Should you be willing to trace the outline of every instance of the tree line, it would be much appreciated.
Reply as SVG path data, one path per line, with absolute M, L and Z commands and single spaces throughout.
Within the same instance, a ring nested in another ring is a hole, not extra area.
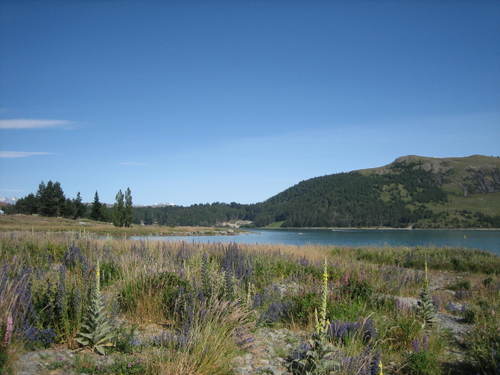
M 50 181 L 45 185 L 42 181 L 36 194 L 31 194 L 19 200 L 10 212 L 77 218 L 86 217 L 99 221 L 113 222 L 116 226 L 127 227 L 133 224 L 180 226 L 210 226 L 233 220 L 248 220 L 258 227 L 265 226 L 272 223 L 286 227 L 352 227 L 377 226 L 400 227 L 414 226 L 427 227 L 500 227 L 500 216 L 490 216 L 480 213 L 456 210 L 455 212 L 438 212 L 432 209 L 447 202 L 448 196 L 441 186 L 449 176 L 425 170 L 417 163 L 394 163 L 385 174 L 352 172 L 329 175 L 303 181 L 261 203 L 251 204 L 226 203 L 196 204 L 189 206 L 141 207 L 133 207 L 131 190 L 127 188 L 124 193 L 119 189 L 112 209 L 100 203 L 97 191 L 91 206 L 82 203 L 80 193 L 73 199 L 66 198 L 59 183 Z
M 39 185 L 36 194 L 31 193 L 24 197 L 16 201 L 15 205 L 6 207 L 6 213 L 17 213 L 30 215 L 35 214 L 50 217 L 61 217 L 74 219 L 83 218 L 88 218 L 96 221 L 107 222 L 113 222 L 113 225 L 129 227 L 132 223 L 132 196 L 130 188 L 127 188 L 124 195 L 120 189 L 116 196 L 116 202 L 111 210 L 105 204 L 101 203 L 97 191 L 95 192 L 93 201 L 90 205 L 83 203 L 80 192 L 78 192 L 75 198 L 70 198 L 66 197 L 60 183 L 49 180 L 46 184 L 43 180 Z

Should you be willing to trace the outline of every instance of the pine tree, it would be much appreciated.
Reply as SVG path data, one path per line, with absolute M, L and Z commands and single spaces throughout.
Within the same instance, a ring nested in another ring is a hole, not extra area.
M 121 188 L 116 195 L 116 198 L 115 196 L 116 201 L 113 207 L 113 224 L 118 227 L 120 227 L 124 226 L 125 222 L 125 213 L 124 196 L 121 190 Z
M 61 214 L 63 217 L 70 218 L 74 217 L 75 210 L 74 201 L 70 199 L 66 199 Z
M 63 214 L 66 200 L 62 189 L 59 182 L 53 182 L 49 180 L 47 184 L 42 181 L 39 186 L 39 189 L 37 193 L 37 196 L 39 204 L 39 213 L 44 216 L 60 216 Z
M 90 218 L 97 221 L 101 221 L 103 219 L 102 210 L 102 205 L 99 200 L 98 192 L 96 191 L 94 198 L 94 202 L 92 204 L 91 209 Z
M 123 225 L 126 227 L 130 227 L 132 223 L 133 218 L 132 203 L 132 198 L 131 191 L 129 187 L 127 187 L 127 189 L 125 193 L 125 206 L 124 221 Z
M 39 201 L 39 199 L 33 194 L 28 194 L 27 196 L 18 200 L 17 201 L 15 205 L 15 212 L 20 213 L 27 214 L 29 215 L 38 213 Z
M 78 192 L 76 197 L 77 198 L 73 200 L 74 210 L 74 219 L 82 217 L 85 215 L 86 208 L 84 204 L 83 205 L 82 200 L 80 192 Z

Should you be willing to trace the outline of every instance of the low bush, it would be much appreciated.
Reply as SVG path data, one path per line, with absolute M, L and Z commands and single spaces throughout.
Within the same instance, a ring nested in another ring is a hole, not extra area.
M 107 261 L 109 262 L 104 262 L 101 264 L 101 268 L 100 281 L 102 287 L 105 287 L 109 285 L 116 280 L 118 280 L 122 275 L 122 271 L 118 264 L 112 261 Z
M 172 272 L 161 272 L 153 275 L 144 275 L 137 280 L 129 280 L 122 286 L 118 294 L 118 303 L 121 311 L 142 319 L 160 319 L 171 318 L 175 310 L 176 303 L 183 291 L 190 290 L 190 284 Z
M 403 371 L 404 374 L 413 375 L 437 375 L 441 374 L 441 371 L 437 357 L 435 354 L 428 350 L 422 350 L 415 352 L 411 352 L 406 356 Z
M 365 280 L 361 280 L 353 278 L 350 278 L 346 284 L 341 287 L 341 294 L 345 295 L 351 299 L 359 299 L 366 300 L 370 298 L 373 294 L 373 287 Z
M 293 319 L 294 322 L 302 324 L 308 324 L 313 315 L 315 310 L 319 309 L 321 302 L 321 297 L 316 293 L 310 293 L 312 292 L 300 295 L 292 296 L 287 299 L 290 303 L 290 307 L 288 312 L 286 316 L 289 319 Z
M 481 319 L 475 325 L 467 335 L 465 339 L 467 349 L 466 354 L 468 360 L 477 371 L 485 375 L 498 375 L 498 370 L 500 367 L 500 324 L 498 320 L 495 316 Z

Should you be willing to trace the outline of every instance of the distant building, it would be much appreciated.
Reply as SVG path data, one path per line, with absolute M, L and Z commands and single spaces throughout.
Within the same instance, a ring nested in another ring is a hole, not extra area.
M 4 215 L 4 211 L 0 209 L 0 215 Z

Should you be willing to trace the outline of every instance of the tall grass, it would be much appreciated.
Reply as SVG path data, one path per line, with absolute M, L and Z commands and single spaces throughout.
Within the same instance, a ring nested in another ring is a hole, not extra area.
M 251 321 L 249 312 L 244 309 L 238 304 L 234 302 L 213 299 L 196 303 L 193 307 L 193 314 L 190 319 L 189 326 L 185 330 L 182 342 L 177 341 L 169 342 L 154 354 L 149 363 L 149 373 L 154 374 L 202 374 L 227 375 L 232 373 L 232 365 L 230 359 L 234 357 L 239 350 L 235 342 L 238 335 L 243 335 L 244 331 L 249 329 Z
M 231 359 L 243 351 L 245 341 L 254 324 L 264 327 L 285 327 L 300 331 L 314 331 L 314 311 L 324 311 L 324 318 L 349 333 L 340 339 L 332 338 L 333 354 L 340 364 L 337 373 L 348 373 L 356 368 L 372 369 L 377 359 L 393 365 L 391 371 L 396 372 L 420 361 L 441 361 L 444 351 L 441 339 L 446 335 L 435 328 L 424 331 L 414 308 L 400 303 L 399 296 L 417 297 L 424 283 L 424 262 L 426 257 L 433 272 L 428 273 L 432 285 L 433 277 L 446 279 L 456 296 L 447 293 L 448 301 L 456 301 L 463 294 L 461 303 L 470 305 L 473 311 L 487 311 L 481 305 L 498 306 L 498 274 L 492 267 L 499 264 L 499 258 L 488 253 L 460 250 L 406 249 L 356 249 L 309 246 L 202 244 L 180 242 L 138 241 L 97 237 L 89 233 L 23 232 L 0 232 L 0 335 L 9 315 L 15 316 L 15 336 L 31 347 L 50 346 L 54 342 L 69 348 L 77 348 L 75 337 L 81 327 L 82 317 L 90 293 L 88 286 L 98 259 L 101 265 L 100 279 L 106 313 L 126 326 L 136 325 L 141 333 L 150 330 L 163 333 L 155 345 L 145 344 L 132 350 L 130 343 L 117 344 L 115 350 L 125 350 L 140 358 L 145 374 L 231 374 Z M 478 362 L 483 349 L 497 345 L 494 336 L 485 347 L 479 345 L 487 330 L 483 329 L 470 340 L 479 344 L 470 349 L 470 362 Z M 427 334 L 435 359 L 413 349 L 414 343 L 422 340 Z M 366 321 L 378 338 L 366 341 Z M 477 313 L 476 322 L 485 322 L 486 313 Z M 325 256 L 328 262 L 326 282 L 323 276 Z M 428 304 L 436 292 L 430 288 Z M 466 293 L 461 293 L 466 284 Z

